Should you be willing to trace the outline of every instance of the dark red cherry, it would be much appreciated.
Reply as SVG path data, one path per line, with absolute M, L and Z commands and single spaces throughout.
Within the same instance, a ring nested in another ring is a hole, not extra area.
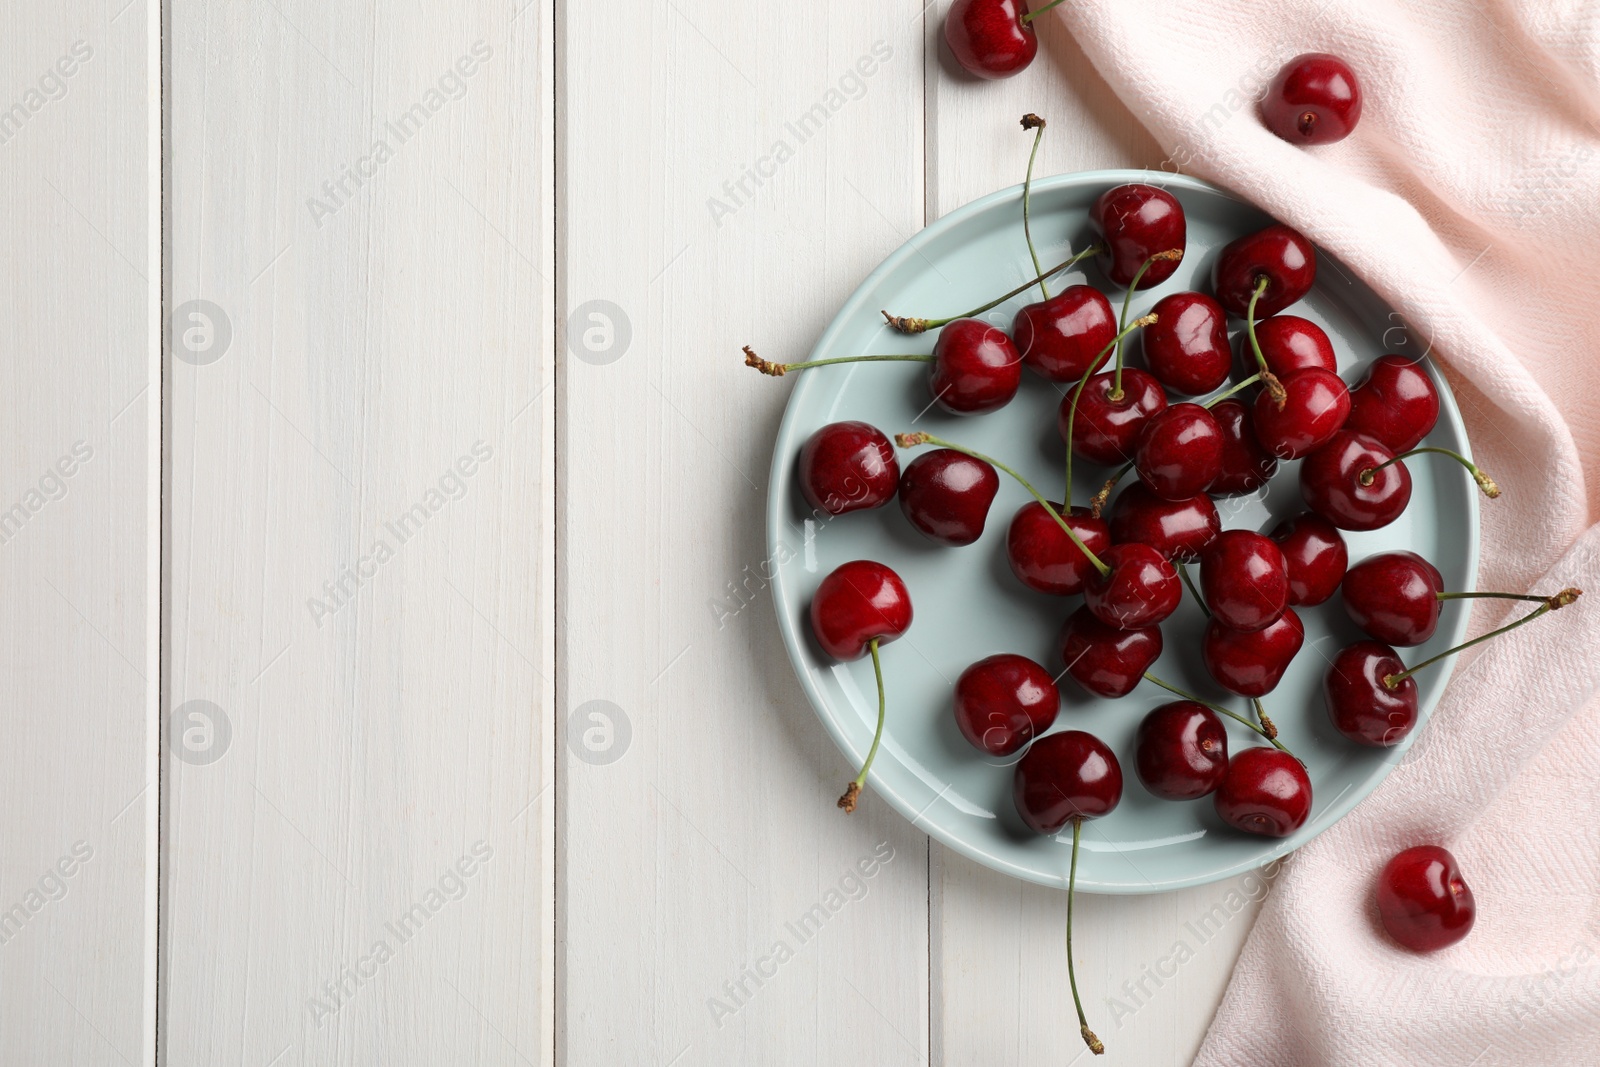
M 1336 374 L 1338 369 L 1336 356 L 1331 341 L 1320 327 L 1306 319 L 1291 315 L 1275 315 L 1256 322 L 1256 338 L 1269 369 L 1280 378 L 1299 370 L 1317 368 Z M 1241 334 L 1246 366 L 1257 368 L 1247 335 Z
M 1154 796 L 1170 800 L 1192 800 L 1213 792 L 1225 776 L 1228 765 L 1228 750 L 1226 734 L 1221 718 L 1210 709 L 1196 702 L 1186 700 L 1163 704 L 1149 712 L 1139 726 L 1136 737 L 1135 765 L 1139 779 Z
M 1140 331 L 1146 367 L 1162 384 L 1175 391 L 1191 395 L 1207 394 L 1226 382 L 1232 363 L 1231 347 L 1228 339 L 1226 312 L 1212 297 L 1196 292 L 1180 292 L 1164 297 L 1151 309 L 1159 320 Z
M 1342 583 L 1344 605 L 1352 621 L 1373 638 L 1392 646 L 1408 647 L 1422 644 L 1432 637 L 1437 628 L 1441 605 L 1438 595 L 1444 588 L 1443 578 L 1437 568 L 1418 554 L 1406 550 L 1371 556 L 1350 569 Z
M 1342 59 L 1327 53 L 1307 53 L 1297 57 L 1284 66 L 1271 83 L 1260 105 L 1263 122 L 1280 139 L 1299 145 L 1319 145 L 1340 141 L 1354 129 L 1361 116 L 1362 96 L 1355 74 Z
M 1443 847 L 1424 845 L 1405 849 L 1390 860 L 1379 876 L 1376 895 L 1380 917 L 1386 931 L 1397 943 L 1415 952 L 1432 952 L 1460 941 L 1471 931 L 1475 921 L 1476 910 L 1473 895 L 1463 878 L 1455 857 Z
M 1410 734 L 1418 719 L 1418 695 L 1414 678 L 1404 678 L 1391 689 L 1385 682 L 1386 677 L 1399 674 L 1406 669 L 1394 649 L 1377 641 L 1361 641 L 1344 648 L 1335 658 L 1324 680 L 1324 698 L 1331 722 L 1340 733 L 1351 740 L 1370 747 L 1387 747 L 1398 743 Z
M 1312 788 L 1304 767 L 1295 757 L 1275 748 L 1253 747 L 1242 750 L 1231 758 L 1226 776 L 1214 795 L 1215 810 L 1226 823 L 1242 831 L 1273 837 L 1286 837 L 1304 825 L 1312 807 Z
M 1371 435 L 1397 455 L 1415 448 L 1436 425 L 1440 408 L 1439 396 L 1431 378 L 1421 366 L 1405 357 L 1389 354 L 1381 357 L 1373 363 L 1362 380 L 1351 392 L 1351 408 L 1346 428 Z
M 1068 287 L 1048 300 L 1025 305 L 1014 317 L 1012 334 L 1023 363 L 1047 380 L 1075 385 L 1092 363 L 1117 336 L 1117 317 L 1106 297 L 1098 289 L 1082 284 Z
M 1281 617 L 1261 630 L 1250 632 L 1234 631 L 1222 625 L 1214 618 L 1208 621 L 1202 643 L 1202 659 L 1209 673 L 1218 684 L 1233 692 L 1246 697 L 1261 697 L 1274 690 L 1304 641 L 1303 625 L 1293 609 L 1288 608 Z
M 1024 585 L 1039 592 L 1060 596 L 1074 595 L 1083 592 L 1089 576 L 1097 570 L 1040 503 L 1031 501 L 1021 507 L 1013 518 L 1007 533 L 1007 558 L 1013 572 Z M 1112 540 L 1106 522 L 1091 516 L 1088 508 L 1072 508 L 1069 514 L 1060 504 L 1051 505 L 1096 556 L 1111 546 Z
M 1110 626 L 1125 629 L 1137 629 L 1158 624 L 1175 611 L 1182 597 L 1182 585 L 1173 564 L 1150 546 L 1136 543 L 1116 544 L 1097 554 L 1110 570 L 1102 575 L 1097 571 L 1090 573 L 1084 593 L 1086 607 L 1101 621 Z
M 1060 638 L 1061 658 L 1068 674 L 1090 694 L 1110 698 L 1124 697 L 1135 688 L 1163 651 L 1163 635 L 1158 625 L 1134 629 L 1119 629 L 1105 625 L 1085 607 L 1079 607 L 1066 620 Z
M 799 484 L 803 495 L 811 506 L 833 515 L 883 506 L 895 495 L 900 479 L 900 471 L 892 445 L 881 431 L 864 422 L 846 421 L 825 425 L 811 435 L 802 447 L 799 459 Z
M 1207 605 L 1220 624 L 1234 630 L 1253 631 L 1263 629 L 1282 616 L 1288 605 L 1288 580 L 1285 560 L 1277 544 L 1263 535 L 1247 530 L 1227 530 L 1216 537 L 1201 554 L 1201 590 Z
M 1251 492 L 1262 487 L 1277 470 L 1277 459 L 1262 447 L 1256 436 L 1248 410 L 1242 401 L 1231 398 L 1217 403 L 1209 408 L 1222 433 L 1223 444 L 1220 470 L 1209 490 L 1213 495 L 1235 495 Z
M 1122 772 L 1113 751 L 1099 739 L 1083 731 L 1070 730 L 1048 735 L 1035 742 L 1018 764 L 1014 773 L 1013 800 L 1024 822 L 1037 833 L 1055 836 L 1074 818 L 1096 818 L 1112 812 L 1122 798 Z
M 1224 247 L 1217 259 L 1214 274 L 1214 292 L 1221 305 L 1236 317 L 1245 317 L 1258 279 L 1265 277 L 1268 283 L 1255 308 L 1257 320 L 1275 315 L 1305 296 L 1314 284 L 1316 272 L 1315 251 L 1308 239 L 1288 226 L 1273 224 L 1260 231 L 1237 239 Z
M 858 659 L 867 654 L 870 642 L 876 640 L 882 645 L 895 640 L 908 629 L 912 620 L 912 606 L 905 584 L 894 571 L 878 562 L 858 560 L 842 564 L 823 579 L 811 603 L 810 618 L 814 635 L 825 652 L 837 660 L 846 661 Z
M 998 475 L 988 463 L 951 449 L 940 449 L 920 455 L 907 465 L 901 477 L 899 495 L 901 510 L 912 525 L 936 543 L 962 547 L 975 542 L 983 534 L 989 509 L 999 487 Z
M 1069 441 L 1068 425 L 1074 391 L 1070 389 L 1062 401 L 1058 414 L 1058 431 L 1076 454 L 1101 465 L 1118 466 L 1131 459 L 1136 449 L 1138 437 L 1148 419 L 1167 409 L 1166 395 L 1154 377 L 1135 368 L 1124 367 L 1121 376 L 1122 396 L 1114 400 L 1115 372 L 1109 371 L 1091 377 L 1083 390 Z
M 935 359 L 930 388 L 937 404 L 947 412 L 960 415 L 981 414 L 1002 408 L 1015 396 L 1021 382 L 1021 361 L 1015 345 L 1002 329 L 982 320 L 969 318 L 956 320 L 943 326 L 933 349 Z
M 1026 0 L 955 0 L 947 14 L 944 26 L 945 37 L 954 57 L 964 69 L 978 77 L 991 80 L 1009 77 L 1026 68 L 1035 57 L 1038 47 L 1036 32 L 1021 19 L 1027 12 Z
M 1325 519 L 1312 513 L 1303 513 L 1276 526 L 1270 535 L 1284 553 L 1289 582 L 1289 604 L 1309 606 L 1323 603 L 1336 592 L 1345 575 L 1348 561 L 1347 547 L 1338 529 Z
M 1223 442 L 1222 431 L 1209 411 L 1198 404 L 1185 402 L 1171 406 L 1146 421 L 1136 444 L 1135 468 L 1142 483 L 1159 497 L 1174 501 L 1186 500 L 1205 491 L 1221 471 Z
M 1403 460 L 1378 470 L 1377 466 L 1393 458 L 1393 454 L 1372 436 L 1356 432 L 1341 431 L 1302 462 L 1299 476 L 1301 493 L 1311 510 L 1343 530 L 1360 531 L 1378 529 L 1394 521 L 1404 510 L 1411 496 L 1411 480 Z M 1364 474 L 1371 484 L 1363 484 Z
M 1281 409 L 1268 389 L 1259 390 L 1253 405 L 1253 425 L 1257 438 L 1266 450 L 1281 459 L 1300 459 L 1323 445 L 1344 426 L 1351 404 L 1348 388 L 1337 375 L 1319 368 L 1309 368 L 1292 373 L 1280 380 L 1287 397 Z
M 1052 725 L 1059 711 L 1059 692 L 1049 672 L 1033 661 L 1020 655 L 1002 653 L 985 658 L 967 668 L 956 681 L 954 699 L 955 722 L 967 740 L 977 748 L 994 756 L 1006 756 L 1018 751 Z
M 1121 491 L 1113 503 L 1109 515 L 1110 536 L 1114 543 L 1140 543 L 1148 545 L 1169 560 L 1191 561 L 1197 558 L 1200 552 L 1221 530 L 1221 520 L 1215 505 L 1209 497 L 1203 493 L 1182 501 L 1162 500 L 1140 482 L 1134 482 Z
M 1170 193 L 1149 184 L 1133 183 L 1111 188 L 1098 198 L 1089 212 L 1089 224 L 1105 251 L 1098 257 L 1108 279 L 1117 286 L 1127 288 L 1142 266 L 1151 256 L 1164 251 L 1184 249 L 1186 244 L 1186 222 L 1183 208 Z M 1154 287 L 1169 278 L 1177 268 L 1178 261 L 1156 261 L 1146 270 L 1137 287 L 1142 290 Z

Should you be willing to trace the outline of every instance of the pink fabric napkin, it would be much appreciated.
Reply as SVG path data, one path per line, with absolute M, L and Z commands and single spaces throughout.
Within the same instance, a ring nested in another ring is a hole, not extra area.
M 1414 356 L 1429 344 L 1457 393 L 1478 459 L 1506 491 L 1485 507 L 1480 589 L 1551 591 L 1574 584 L 1591 592 L 1572 608 L 1469 653 L 1412 754 L 1356 812 L 1295 855 L 1266 903 L 1196 1062 L 1231 1067 L 1381 1064 L 1600 1064 L 1600 655 L 1600 482 L 1600 8 L 1583 0 L 1303 0 L 1159 3 L 1154 0 L 1072 0 L 1058 8 L 1093 63 L 1181 169 L 1232 188 L 1336 254 L 1400 313 L 1387 347 Z M 1478 925 L 1463 943 L 1426 957 L 1404 952 L 1383 937 L 1373 902 L 1374 878 L 1390 855 L 1415 843 L 1442 843 L 1456 854 L 1478 901 Z M 1364 116 L 1354 134 L 1339 144 L 1304 150 L 1278 140 L 1260 125 L 1254 102 L 1283 62 L 1307 51 L 1333 51 L 1354 66 L 1365 90 Z M 1472 624 L 1480 632 L 1506 620 L 1506 610 L 1480 602 Z

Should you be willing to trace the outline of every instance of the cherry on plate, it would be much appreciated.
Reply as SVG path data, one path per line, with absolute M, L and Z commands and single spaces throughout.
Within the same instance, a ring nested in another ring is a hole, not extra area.
M 802 494 L 811 506 L 833 516 L 885 505 L 895 495 L 900 479 L 900 471 L 894 450 L 887 437 L 875 427 L 861 421 L 845 421 L 828 424 L 815 431 L 802 446 L 799 458 L 799 484 Z

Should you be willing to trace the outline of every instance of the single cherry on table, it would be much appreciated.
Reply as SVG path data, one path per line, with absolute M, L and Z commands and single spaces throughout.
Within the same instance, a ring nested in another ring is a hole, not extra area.
M 956 680 L 954 696 L 954 715 L 958 728 L 970 744 L 988 754 L 999 757 L 1013 754 L 1050 728 L 1058 715 L 1060 704 L 1059 691 L 1050 673 L 1037 663 L 1021 655 L 1002 653 L 987 657 L 968 667 Z
M 1337 360 L 1331 341 L 1321 327 L 1302 317 L 1279 313 L 1255 323 L 1256 338 L 1269 369 L 1280 378 L 1300 370 L 1315 368 L 1338 374 Z M 1245 363 L 1254 364 L 1253 353 L 1246 351 Z M 1248 349 L 1248 337 L 1244 337 L 1244 344 Z
M 944 25 L 945 38 L 957 62 L 972 75 L 988 80 L 1002 79 L 1012 76 L 1029 66 L 1037 53 L 1038 43 L 1025 0 L 955 0 L 947 13 Z
M 1439 620 L 1444 582 L 1439 570 L 1416 552 L 1396 551 L 1370 556 L 1348 571 L 1341 585 L 1345 609 L 1354 623 L 1376 640 L 1392 646 L 1408 647 L 1424 643 L 1434 635 Z
M 1260 318 L 1276 315 L 1305 296 L 1313 286 L 1316 276 L 1315 251 L 1310 241 L 1297 231 L 1285 225 L 1275 223 L 1257 232 L 1240 237 L 1224 247 L 1218 256 L 1214 270 L 1213 290 L 1219 303 L 1234 316 L 1248 317 L 1254 300 L 1254 315 Z M 1265 284 L 1258 296 L 1256 291 L 1264 280 Z
M 933 349 L 934 363 L 929 385 L 935 402 L 947 412 L 961 415 L 982 414 L 998 410 L 1014 398 L 1020 386 L 1022 363 L 1021 356 L 1012 340 L 1003 330 L 981 319 L 964 317 L 942 327 Z
M 1303 458 L 1325 444 L 1345 425 L 1351 405 L 1348 389 L 1338 375 L 1318 367 L 1308 367 L 1290 373 L 1279 379 L 1282 395 L 1269 388 L 1262 389 L 1257 395 L 1252 407 L 1254 431 L 1262 446 L 1277 458 L 1288 460 Z
M 1058 429 L 1064 442 L 1079 456 L 1105 466 L 1117 466 L 1133 458 L 1140 434 L 1148 420 L 1168 409 L 1167 397 L 1159 382 L 1149 373 L 1130 367 L 1122 367 L 1119 385 L 1116 371 L 1106 371 L 1090 377 L 1077 403 L 1077 415 L 1073 418 L 1073 391 L 1064 396 L 1058 414 Z
M 1452 853 L 1439 846 L 1423 845 L 1402 850 L 1386 864 L 1379 876 L 1376 895 L 1380 918 L 1387 933 L 1401 946 L 1418 953 L 1433 952 L 1458 942 L 1470 933 L 1476 918 L 1475 900 Z
M 1316 145 L 1333 143 L 1343 139 L 1354 129 L 1361 116 L 1363 97 L 1356 74 L 1345 61 L 1329 53 L 1307 53 L 1296 57 L 1284 66 L 1274 78 L 1260 104 L 1261 116 L 1267 128 L 1281 139 L 1295 144 Z
M 958 547 L 972 544 L 982 536 L 990 507 L 999 489 L 999 477 L 991 465 L 951 449 L 941 449 L 918 456 L 907 465 L 901 475 L 898 497 L 901 509 L 912 526 L 937 543 Z

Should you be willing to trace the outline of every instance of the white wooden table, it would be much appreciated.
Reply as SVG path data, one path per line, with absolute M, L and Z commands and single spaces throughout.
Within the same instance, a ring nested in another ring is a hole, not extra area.
M 1 64 L 0 179 L 7 193 L 5 438 L 0 525 L 8 739 L 0 782 L 0 1035 L 6 1064 L 302 1064 L 943 1064 L 1071 1062 L 1081 1051 L 1066 990 L 1063 895 L 1001 878 L 937 846 L 872 797 L 848 820 L 831 803 L 848 769 L 810 712 L 782 651 L 762 573 L 765 472 L 787 389 L 741 367 L 739 345 L 797 358 L 867 271 L 929 220 L 1021 177 L 1029 141 L 1016 120 L 1030 110 L 1049 118 L 1039 173 L 1161 162 L 1162 153 L 1050 18 L 1035 68 L 1000 85 L 965 80 L 940 53 L 941 2 L 734 4 L 712 0 L 384 2 L 69 0 L 12 6 Z M 1262 883 L 1243 880 L 1155 898 L 1080 900 L 1079 973 L 1110 1064 L 1185 1063 L 1198 1045 L 1256 909 Z M 802 941 L 788 925 L 821 903 L 828 919 Z

